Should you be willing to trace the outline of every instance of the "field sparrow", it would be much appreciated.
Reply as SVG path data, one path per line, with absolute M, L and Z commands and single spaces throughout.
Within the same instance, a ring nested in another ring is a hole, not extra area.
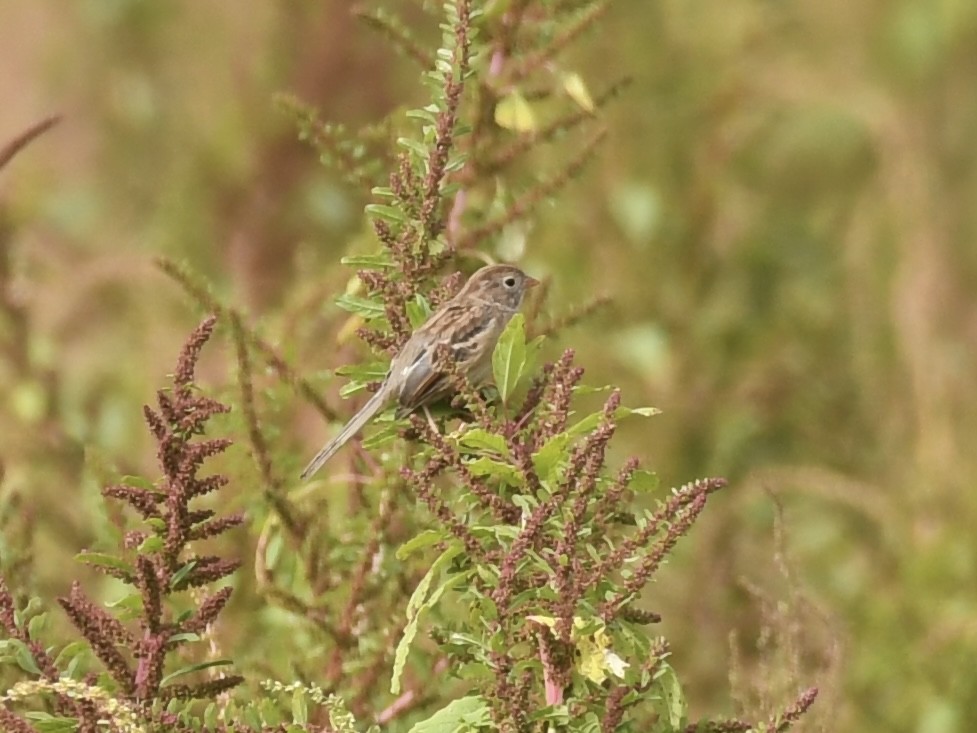
M 311 477 L 351 438 L 373 417 L 391 403 L 397 402 L 397 418 L 404 417 L 417 409 L 440 400 L 454 391 L 450 377 L 436 368 L 436 352 L 439 345 L 445 344 L 470 383 L 478 386 L 491 376 L 493 350 L 504 328 L 520 307 L 527 289 L 539 283 L 512 265 L 490 265 L 482 268 L 473 274 L 457 295 L 442 304 L 426 322 L 414 332 L 393 360 L 380 388 L 349 421 L 335 438 L 320 450 L 301 474 L 302 480 Z

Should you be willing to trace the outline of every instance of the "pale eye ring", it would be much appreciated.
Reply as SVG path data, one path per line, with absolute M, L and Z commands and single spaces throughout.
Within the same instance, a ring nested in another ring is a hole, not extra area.
M 503 280 L 503 284 L 508 288 L 514 288 L 516 285 L 516 278 L 512 276 L 508 276 Z

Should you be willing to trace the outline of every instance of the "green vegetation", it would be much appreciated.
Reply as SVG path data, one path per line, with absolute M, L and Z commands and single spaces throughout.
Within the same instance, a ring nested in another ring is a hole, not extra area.
M 977 167 L 977 11 L 968 2 L 806 3 L 525 0 L 271 3 L 240 10 L 213 3 L 122 0 L 43 5 L 16 1 L 4 8 L 0 146 L 55 111 L 61 123 L 0 152 L 0 689 L 3 730 L 144 730 L 527 730 L 747 730 L 947 732 L 977 728 L 975 495 L 977 414 Z M 545 282 L 500 343 L 494 394 L 461 389 L 455 410 L 398 421 L 382 418 L 306 485 L 297 472 L 382 375 L 391 350 L 485 258 L 513 261 Z

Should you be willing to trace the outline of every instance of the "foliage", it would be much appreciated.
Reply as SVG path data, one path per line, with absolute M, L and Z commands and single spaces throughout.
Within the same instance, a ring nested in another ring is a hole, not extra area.
M 325 0 L 257 5 L 246 14 L 214 3 L 79 3 L 45 7 L 11 0 L 0 29 L 9 81 L 1 140 L 58 110 L 63 122 L 24 148 L 30 135 L 3 149 L 0 236 L 0 565 L 19 614 L 54 657 L 72 639 L 74 693 L 119 702 L 110 676 L 85 682 L 81 672 L 103 668 L 56 602 L 76 576 L 88 599 L 114 615 L 127 587 L 72 558 L 82 548 L 133 560 L 121 542 L 139 520 L 123 502 L 102 500 L 100 488 L 155 474 L 155 446 L 134 407 L 155 391 L 193 320 L 183 291 L 222 324 L 198 371 L 208 394 L 235 409 L 210 421 L 208 434 L 233 437 L 236 445 L 208 463 L 232 480 L 201 504 L 248 520 L 195 552 L 240 560 L 232 598 L 202 640 L 173 651 L 166 671 L 229 657 L 248 683 L 187 713 L 216 724 L 326 726 L 336 705 L 345 705 L 361 731 L 374 722 L 391 731 L 465 715 L 484 722 L 495 675 L 468 661 L 476 680 L 440 682 L 457 660 L 445 634 L 465 633 L 479 592 L 465 572 L 500 572 L 497 563 L 466 564 L 467 550 L 429 577 L 430 564 L 457 541 L 398 470 L 421 472 L 440 451 L 427 428 L 382 418 L 310 485 L 296 482 L 297 470 L 380 377 L 399 340 L 483 258 L 512 259 L 543 280 L 501 365 L 527 344 L 525 374 L 504 393 L 472 394 L 433 418 L 450 451 L 506 502 L 523 492 L 508 438 L 486 437 L 516 417 L 535 379 L 571 345 L 591 385 L 615 384 L 628 404 L 662 406 L 663 418 L 617 417 L 596 493 L 636 454 L 670 486 L 702 473 L 730 478 L 633 604 L 663 621 L 644 628 L 647 642 L 669 641 L 666 658 L 693 720 L 717 714 L 716 729 L 795 718 L 816 683 L 819 700 L 793 725 L 800 730 L 952 731 L 973 728 L 977 691 L 969 671 L 974 652 L 973 451 L 977 394 L 972 381 L 975 265 L 973 231 L 975 99 L 977 16 L 963 3 L 794 4 L 490 0 L 473 4 L 469 65 L 434 206 L 436 235 L 402 207 L 424 189 L 446 104 L 443 81 L 456 78 L 455 37 L 440 3 Z M 567 643 L 556 639 L 556 611 L 537 607 L 509 624 L 521 670 L 542 677 L 539 633 L 599 661 L 602 648 L 638 669 L 612 628 L 590 633 L 577 609 Z M 60 714 L 16 644 L 0 679 L 15 715 Z M 504 527 L 448 465 L 433 487 L 464 526 Z M 565 446 L 568 452 L 602 424 L 604 393 L 578 383 L 568 426 L 591 419 Z M 622 520 L 655 512 L 668 497 L 639 469 L 625 493 Z M 564 698 L 629 682 L 614 675 L 598 684 L 574 663 Z M 424 277 L 403 278 L 401 261 L 434 263 Z M 384 220 L 403 256 L 378 241 L 375 220 Z M 637 527 L 614 522 L 607 543 L 627 541 Z M 169 603 L 178 614 L 203 596 L 181 591 Z M 477 536 L 500 553 L 513 538 Z M 556 514 L 543 523 L 550 538 L 567 518 Z M 277 692 L 257 680 L 302 680 Z M 221 666 L 172 683 L 213 679 Z M 401 669 L 399 693 L 389 692 L 393 668 Z M 546 570 L 527 552 L 526 573 Z M 154 257 L 181 288 L 160 279 Z

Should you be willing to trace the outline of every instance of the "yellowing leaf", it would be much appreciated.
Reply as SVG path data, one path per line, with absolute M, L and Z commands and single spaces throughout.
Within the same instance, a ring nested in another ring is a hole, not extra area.
M 343 324 L 337 334 L 336 341 L 338 345 L 342 345 L 348 342 L 355 334 L 357 330 L 365 324 L 365 320 L 362 316 L 356 315 L 351 315 Z
M 576 73 L 565 73 L 562 77 L 562 81 L 564 90 L 571 99 L 580 107 L 587 112 L 592 114 L 596 108 L 594 102 L 582 77 Z
M 524 97 L 518 92 L 512 92 L 497 102 L 494 115 L 495 121 L 500 127 L 518 132 L 535 132 L 537 128 L 537 122 L 532 107 Z
M 548 616 L 532 615 L 527 617 L 527 620 L 552 629 L 555 625 L 556 619 Z
M 604 649 L 604 657 L 605 665 L 614 676 L 623 679 L 625 675 L 625 671 L 630 665 L 614 652 L 608 649 Z
M 630 664 L 614 652 L 611 648 L 611 638 L 602 625 L 591 633 L 583 633 L 590 623 L 581 617 L 574 617 L 574 627 L 571 633 L 571 641 L 579 652 L 575 665 L 577 672 L 597 684 L 601 684 L 611 675 L 622 678 Z M 556 619 L 548 616 L 535 615 L 526 617 L 528 620 L 552 630 L 556 624 Z

